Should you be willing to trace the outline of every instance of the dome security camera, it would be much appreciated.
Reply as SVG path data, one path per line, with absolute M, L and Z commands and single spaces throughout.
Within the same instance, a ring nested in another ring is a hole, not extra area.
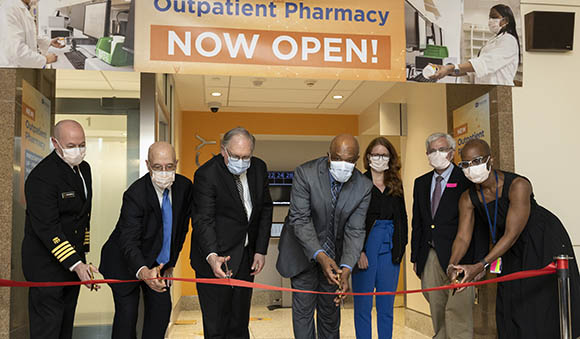
M 216 113 L 218 112 L 221 106 L 221 103 L 219 102 L 209 102 L 208 105 L 209 109 L 210 107 L 211 112 Z

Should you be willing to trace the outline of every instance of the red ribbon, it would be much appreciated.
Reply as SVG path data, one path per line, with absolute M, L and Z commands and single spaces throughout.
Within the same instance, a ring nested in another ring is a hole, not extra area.
M 367 296 L 374 295 L 392 295 L 418 293 L 441 290 L 456 289 L 472 286 L 476 286 L 494 283 L 498 283 L 546 275 L 552 274 L 556 273 L 556 265 L 552 263 L 541 269 L 517 272 L 493 279 L 475 282 L 445 285 L 426 289 L 408 290 L 393 292 L 344 293 L 311 291 L 288 288 L 278 287 L 234 279 L 196 278 L 163 278 L 165 277 L 151 279 L 178 281 L 192 283 L 198 283 L 253 288 L 266 290 L 316 294 Z M 44 287 L 73 286 L 89 284 L 110 284 L 138 282 L 141 280 L 126 280 L 106 279 L 85 281 L 55 282 L 25 282 L 0 279 L 0 287 Z

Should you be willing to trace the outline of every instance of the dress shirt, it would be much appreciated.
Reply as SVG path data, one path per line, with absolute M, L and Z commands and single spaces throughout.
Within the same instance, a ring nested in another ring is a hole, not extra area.
M 445 189 L 454 167 L 454 166 L 455 165 L 451 164 L 449 166 L 442 174 L 439 174 L 435 171 L 434 170 L 430 191 L 430 201 L 431 201 L 435 188 L 436 182 L 436 178 L 440 175 L 444 178 L 440 181 L 441 189 L 441 195 L 443 195 Z

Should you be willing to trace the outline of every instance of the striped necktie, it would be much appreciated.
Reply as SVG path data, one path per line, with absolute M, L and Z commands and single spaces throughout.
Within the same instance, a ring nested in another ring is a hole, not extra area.
M 334 230 L 336 209 L 336 205 L 340 191 L 340 183 L 336 181 L 332 181 L 331 188 L 331 211 L 329 223 L 327 226 L 326 239 L 323 245 L 323 249 L 330 258 L 335 259 L 336 255 L 336 238 Z
M 248 213 L 246 209 L 244 197 L 244 191 L 242 183 L 240 177 L 240 175 L 234 175 L 234 177 L 237 189 L 241 200 L 245 215 L 248 217 Z

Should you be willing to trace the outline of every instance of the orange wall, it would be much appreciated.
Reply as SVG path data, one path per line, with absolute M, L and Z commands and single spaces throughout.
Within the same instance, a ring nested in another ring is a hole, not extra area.
M 183 111 L 182 115 L 180 152 L 178 155 L 181 173 L 193 180 L 193 173 L 198 168 L 195 164 L 196 148 L 201 142 L 196 138 L 196 134 L 208 141 L 216 141 L 216 145 L 206 145 L 200 151 L 199 161 L 201 165 L 212 157 L 212 153 L 219 154 L 220 135 L 235 127 L 242 126 L 254 134 L 285 135 L 315 135 L 330 136 L 342 133 L 349 133 L 353 135 L 358 135 L 358 115 L 300 114 L 247 113 L 225 113 L 191 112 Z M 178 264 L 181 268 L 182 276 L 188 278 L 194 278 L 194 272 L 189 265 L 190 245 L 190 233 L 188 233 Z M 182 284 L 182 296 L 196 295 L 194 284 Z

